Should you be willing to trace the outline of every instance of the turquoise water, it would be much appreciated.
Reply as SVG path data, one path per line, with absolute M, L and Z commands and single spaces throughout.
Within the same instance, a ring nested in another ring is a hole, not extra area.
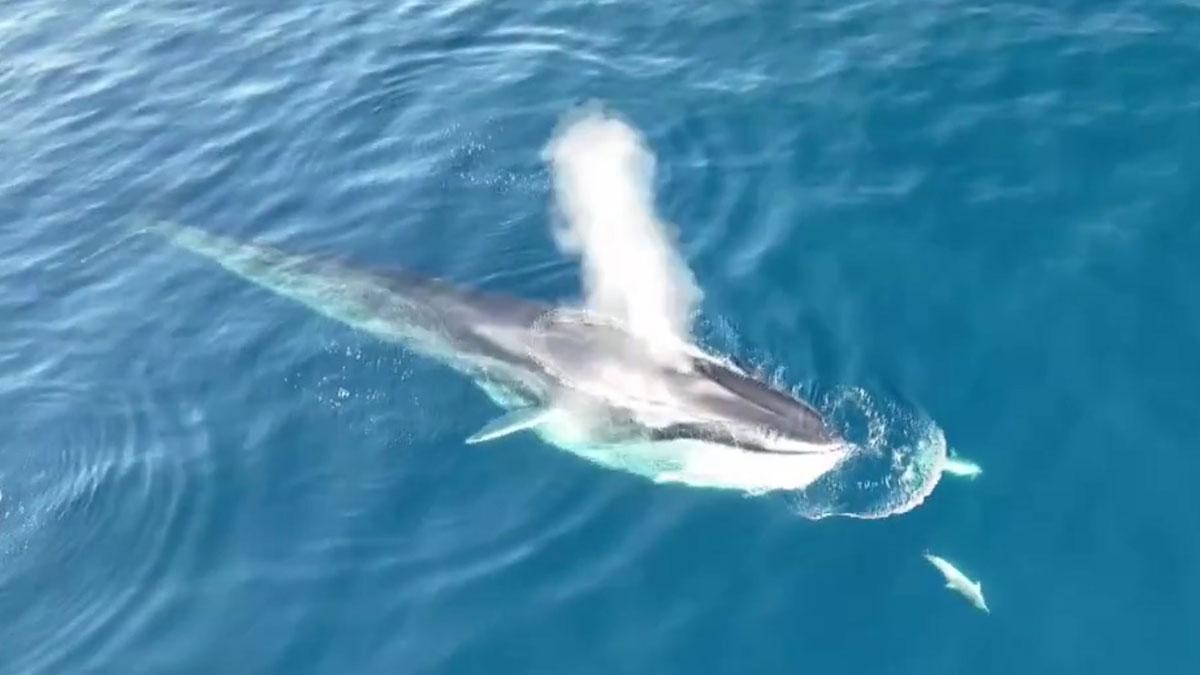
M 278 3 L 102 2 L 88 4 L 0 1 L 0 620 L 0 672 L 774 673 L 1193 672 L 1200 663 L 1200 498 L 1195 493 L 1200 325 L 1200 5 L 1188 2 L 1025 4 L 913 3 L 327 2 L 281 8 Z M 882 520 L 806 519 L 791 498 L 663 485 L 587 463 L 525 435 L 469 447 L 462 442 L 498 412 L 470 382 L 443 367 L 336 323 L 132 230 L 141 219 L 162 219 L 379 268 L 402 267 L 477 287 L 550 302 L 578 296 L 580 273 L 553 242 L 551 180 L 541 152 L 567 114 L 595 99 L 636 127 L 658 159 L 654 187 L 659 214 L 678 226 L 681 252 L 703 290 L 701 335 L 807 393 L 859 387 L 871 401 L 932 419 L 955 448 L 985 468 L 977 481 L 945 479 L 919 509 Z M 921 553 L 945 555 L 984 585 L 990 616 L 949 592 Z

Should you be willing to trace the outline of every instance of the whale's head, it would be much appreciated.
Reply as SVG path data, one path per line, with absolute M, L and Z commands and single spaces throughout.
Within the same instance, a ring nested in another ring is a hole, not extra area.
M 813 406 L 760 380 L 727 360 L 711 354 L 691 344 L 680 342 L 677 350 L 667 353 L 649 351 L 644 341 L 615 324 L 584 315 L 559 313 L 533 333 L 528 352 L 573 404 L 583 402 L 582 409 L 609 411 L 601 417 L 624 420 L 654 441 L 685 440 L 746 452 L 773 454 L 818 454 L 841 450 L 844 444 Z
M 779 390 L 733 365 L 707 355 L 692 357 L 685 372 L 677 372 L 673 378 L 678 419 L 656 430 L 655 437 L 661 439 L 685 438 L 721 445 L 747 452 L 782 454 L 815 454 L 840 451 L 845 444 L 813 406 L 792 395 Z

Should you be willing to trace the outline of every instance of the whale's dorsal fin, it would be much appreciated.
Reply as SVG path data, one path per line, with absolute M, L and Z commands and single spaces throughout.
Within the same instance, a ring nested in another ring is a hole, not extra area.
M 546 407 L 516 409 L 489 422 L 478 431 L 466 439 L 466 443 L 474 444 L 492 440 L 537 426 L 544 422 L 553 409 Z

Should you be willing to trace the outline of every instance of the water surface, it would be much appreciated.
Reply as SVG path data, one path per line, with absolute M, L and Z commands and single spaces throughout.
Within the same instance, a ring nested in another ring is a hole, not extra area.
M 100 0 L 83 9 L 45 0 L 0 1 L 0 592 L 0 673 L 120 672 L 689 673 L 1193 672 L 1200 660 L 1193 634 L 1200 621 L 1200 497 L 1196 497 L 1200 289 L 1200 8 L 1191 2 L 964 3 L 350 2 L 291 3 Z M 566 114 L 597 99 L 638 127 L 657 159 L 654 194 L 660 216 L 677 225 L 682 255 L 704 291 L 700 334 L 811 394 L 845 385 L 936 419 L 952 445 L 985 467 L 977 482 L 945 481 L 919 510 L 884 520 L 804 519 L 787 499 L 667 486 L 596 467 L 522 435 L 469 448 L 462 442 L 497 412 L 471 384 L 443 368 L 318 316 L 188 255 L 129 233 L 139 218 L 160 218 L 380 267 L 399 266 L 478 287 L 554 302 L 579 295 L 580 272 L 553 244 L 551 182 L 541 152 Z M 990 617 L 948 592 L 920 555 L 926 548 L 955 561 L 985 585 Z

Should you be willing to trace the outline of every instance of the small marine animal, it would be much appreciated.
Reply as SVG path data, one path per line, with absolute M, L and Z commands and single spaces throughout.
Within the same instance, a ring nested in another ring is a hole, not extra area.
M 982 591 L 981 583 L 971 580 L 951 563 L 943 558 L 927 552 L 923 556 L 946 578 L 946 588 L 956 591 L 965 597 L 977 608 L 985 612 L 990 613 L 985 601 Z
M 944 460 L 942 469 L 943 473 L 947 473 L 956 476 L 968 478 L 973 480 L 983 473 L 982 468 L 977 464 L 967 459 L 953 455 L 949 455 Z

